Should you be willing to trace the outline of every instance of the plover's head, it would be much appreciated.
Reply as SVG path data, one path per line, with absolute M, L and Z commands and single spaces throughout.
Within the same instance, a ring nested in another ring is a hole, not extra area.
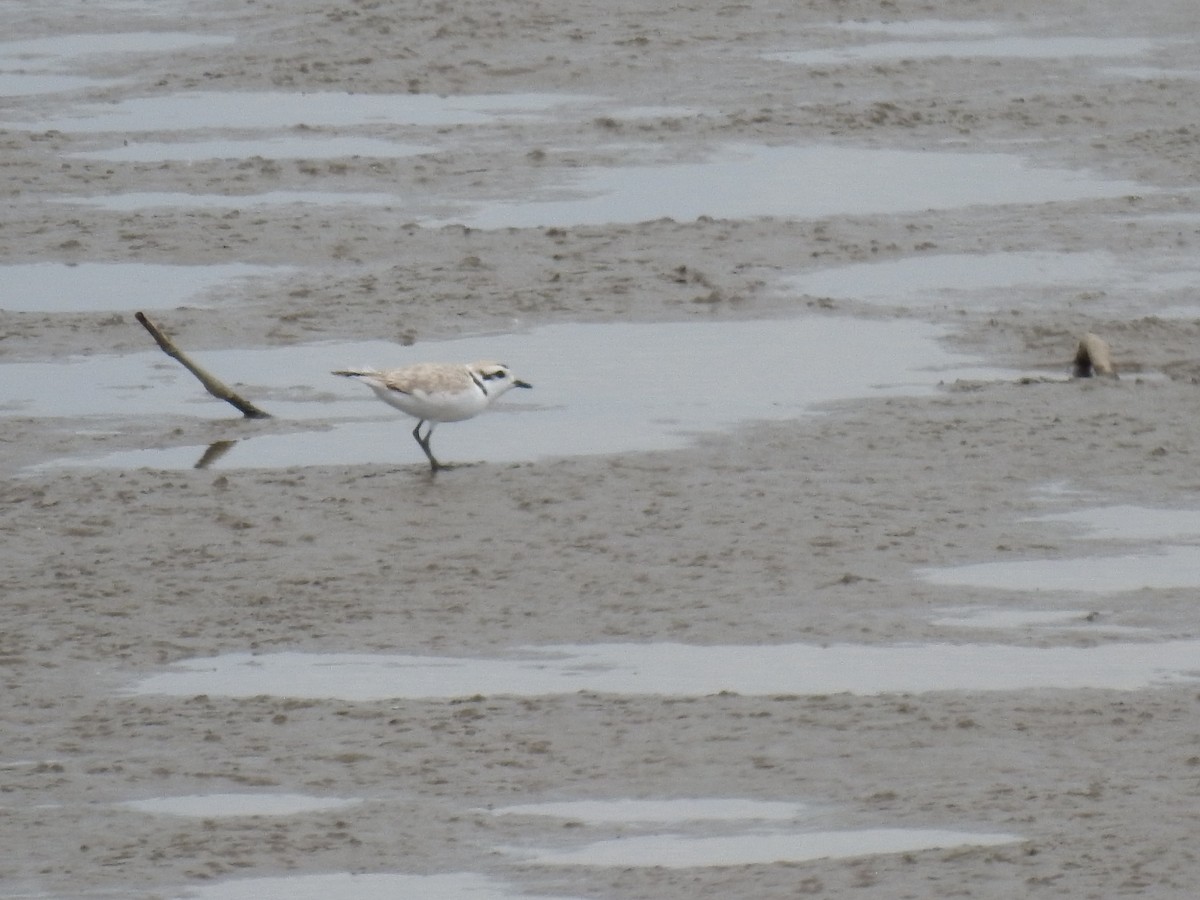
M 531 388 L 532 385 L 514 377 L 508 367 L 504 363 L 486 362 L 480 362 L 471 364 L 470 368 L 487 387 L 488 393 L 493 396 L 497 396 L 514 387 L 525 388 Z

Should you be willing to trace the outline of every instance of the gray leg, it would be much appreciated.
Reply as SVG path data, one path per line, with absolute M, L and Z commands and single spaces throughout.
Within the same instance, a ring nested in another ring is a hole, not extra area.
M 441 464 L 436 460 L 430 448 L 430 441 L 433 429 L 431 424 L 423 438 L 420 432 L 420 427 L 426 423 L 422 419 L 413 430 L 413 436 L 427 457 L 431 465 L 431 470 L 435 472 L 442 468 Z

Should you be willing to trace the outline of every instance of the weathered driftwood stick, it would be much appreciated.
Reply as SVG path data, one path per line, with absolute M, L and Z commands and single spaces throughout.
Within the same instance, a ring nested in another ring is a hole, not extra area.
M 1090 332 L 1083 335 L 1079 342 L 1074 360 L 1074 376 L 1078 378 L 1089 378 L 1094 374 L 1117 378 L 1117 373 L 1111 359 L 1111 351 L 1108 343 L 1098 336 Z
M 232 405 L 248 418 L 269 418 L 270 414 L 260 409 L 234 392 L 226 385 L 208 373 L 177 348 L 171 339 L 157 328 L 140 310 L 134 315 L 138 322 L 143 325 L 166 354 L 176 360 L 197 378 L 211 395 Z

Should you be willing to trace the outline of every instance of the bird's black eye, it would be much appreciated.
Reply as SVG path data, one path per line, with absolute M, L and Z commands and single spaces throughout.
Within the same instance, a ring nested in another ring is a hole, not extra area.
M 500 370 L 484 375 L 485 380 L 504 379 L 507 375 L 506 371 Z

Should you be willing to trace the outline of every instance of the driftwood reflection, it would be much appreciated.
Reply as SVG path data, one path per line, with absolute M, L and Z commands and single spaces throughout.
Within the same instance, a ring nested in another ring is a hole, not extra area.
M 239 441 L 233 440 L 220 440 L 209 445 L 194 466 L 197 469 L 206 469 L 225 455 Z

